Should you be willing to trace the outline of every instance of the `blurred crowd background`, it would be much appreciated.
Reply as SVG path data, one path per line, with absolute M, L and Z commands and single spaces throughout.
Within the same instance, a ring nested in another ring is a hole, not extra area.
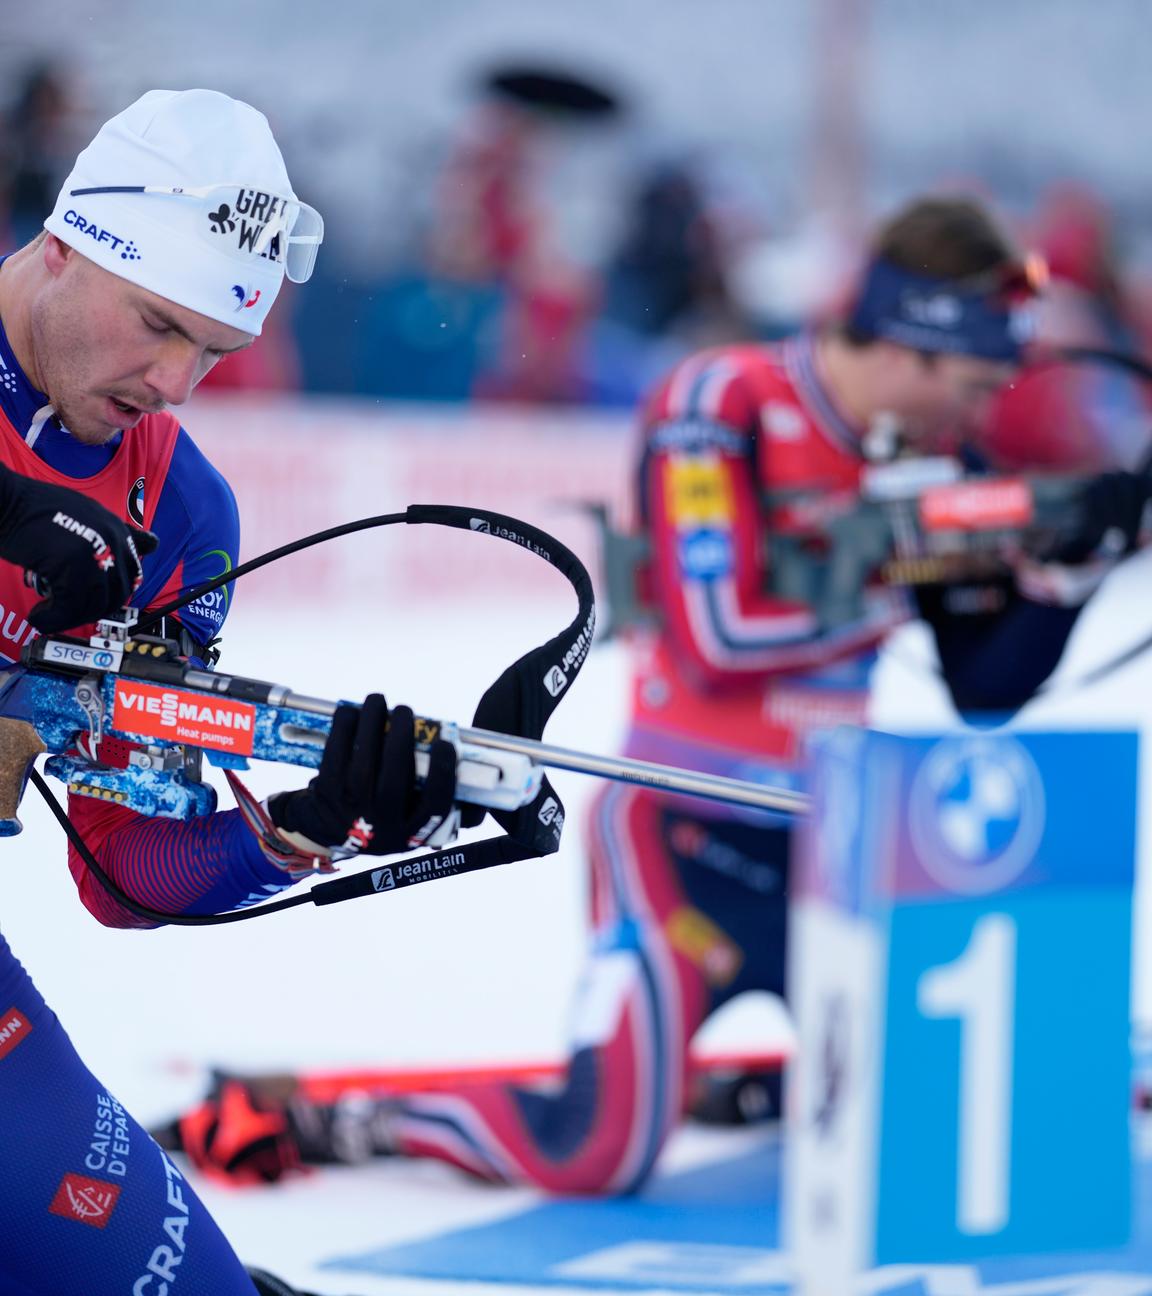
M 395 401 L 483 401 L 628 406 L 683 353 L 710 342 L 776 337 L 833 307 L 853 271 L 867 226 L 906 198 L 930 190 L 969 191 L 992 202 L 1025 242 L 1046 252 L 1056 281 L 1061 338 L 1143 349 L 1152 321 L 1152 206 L 1149 202 L 1152 10 L 1145 0 L 997 0 L 581 0 L 328 0 L 324 3 L 201 0 L 194 6 L 7 0 L 0 54 L 0 245 L 9 250 L 35 234 L 74 155 L 100 122 L 148 88 L 205 85 L 250 100 L 271 118 L 299 193 L 324 213 L 328 235 L 313 282 L 293 295 L 259 346 L 217 369 L 215 386 L 357 394 Z

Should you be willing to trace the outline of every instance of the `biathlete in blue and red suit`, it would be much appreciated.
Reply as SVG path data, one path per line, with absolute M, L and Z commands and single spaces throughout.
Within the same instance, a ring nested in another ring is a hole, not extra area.
M 816 607 L 775 594 L 767 540 L 787 536 L 810 544 L 822 521 L 853 505 L 875 431 L 896 426 L 913 447 L 940 430 L 975 429 L 1021 359 L 1020 299 L 1032 293 L 1016 254 L 984 210 L 965 200 L 932 199 L 913 203 L 882 229 L 845 325 L 770 346 L 734 346 L 705 352 L 682 362 L 646 404 L 637 487 L 638 515 L 651 552 L 645 580 L 656 629 L 637 636 L 628 755 L 786 787 L 802 783 L 801 743 L 812 731 L 865 719 L 869 670 L 878 641 L 912 610 L 905 596 L 878 584 L 863 589 L 856 618 L 825 625 Z M 382 1151 L 441 1158 L 485 1179 L 537 1185 L 556 1192 L 628 1193 L 643 1183 L 687 1103 L 689 1042 L 710 1013 L 744 990 L 784 991 L 789 829 L 780 818 L 613 784 L 596 799 L 590 821 L 592 955 L 581 990 L 566 1077 L 557 1091 L 493 1082 L 381 1099 L 372 1135 Z M 1052 669 L 1090 582 L 1081 580 L 1069 607 L 1049 597 L 1067 568 L 1022 561 L 1015 577 L 980 591 L 950 590 L 925 595 L 923 611 L 937 631 L 942 667 L 960 705 L 974 709 L 1017 707 Z M 315 1103 L 305 1074 L 287 1096 L 255 1078 L 225 1080 L 219 1091 L 241 1111 L 240 1088 L 263 1110 L 282 1109 L 306 1157 L 327 1151 L 315 1132 L 341 1125 Z M 244 1138 L 229 1131 L 219 1095 L 182 1121 L 183 1141 L 200 1164 L 245 1174 Z M 1095 488 L 1078 557 L 1089 557 L 1110 522 L 1136 527 L 1127 497 L 1148 493 L 1127 479 Z M 363 1072 L 349 1076 L 349 1089 L 365 1085 Z M 339 1093 L 330 1073 L 322 1089 Z
M 69 175 L 41 236 L 0 263 L 0 464 L 32 478 L 37 492 L 81 492 L 78 531 L 93 530 L 89 515 L 155 533 L 131 602 L 140 609 L 159 606 L 193 585 L 228 571 L 237 559 L 238 523 L 233 493 L 165 407 L 181 404 L 217 359 L 254 341 L 285 277 L 307 280 L 323 230 L 318 214 L 294 197 L 280 153 L 262 114 L 215 91 L 151 91 L 103 126 Z M 0 938 L 0 1135 L 6 1151 L 0 1174 L 0 1290 L 13 1296 L 81 1291 L 88 1296 L 249 1296 L 259 1289 L 172 1162 L 80 1060 L 61 1025 L 5 942 Z M 446 744 L 434 751 L 426 785 L 416 790 L 411 712 L 374 697 L 337 712 L 318 778 L 304 791 L 281 794 L 262 805 L 241 792 L 241 807 L 184 822 L 146 819 L 123 807 L 71 795 L 68 812 L 103 868 L 136 901 L 166 914 L 201 914 L 235 908 L 267 897 L 329 861 L 359 819 L 369 826 L 362 843 L 373 854 L 416 846 L 452 813 L 455 755 Z M 43 619 L 21 569 L 38 565 L 0 544 L 0 650 L 9 666 Z M 222 625 L 231 593 L 229 588 L 182 609 L 174 627 L 187 656 L 201 660 Z M 119 927 L 152 926 L 108 897 L 74 851 L 69 864 L 85 904 L 102 923 Z M 79 618 L 49 628 L 78 630 L 114 608 L 88 599 Z M 5 715 L 21 715 L 19 679 L 3 693 Z M 275 1139 L 275 1131 L 257 1117 L 248 1133 Z M 102 759 L 123 765 L 126 754 L 100 748 Z

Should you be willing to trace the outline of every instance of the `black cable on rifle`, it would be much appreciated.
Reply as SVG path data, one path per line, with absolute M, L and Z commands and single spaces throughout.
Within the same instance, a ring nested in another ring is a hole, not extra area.
M 134 628 L 137 633 L 142 633 L 159 624 L 165 616 L 193 602 L 218 588 L 273 562 L 319 544 L 369 529 L 406 522 L 408 518 L 407 513 L 392 513 L 357 520 L 314 533 L 251 559 L 224 573 L 199 584 L 186 593 L 139 619 Z
M 530 549 L 567 577 L 578 599 L 578 612 L 569 626 L 540 648 L 531 651 L 507 669 L 511 673 L 584 626 L 594 626 L 595 612 L 591 579 L 584 565 L 569 548 L 547 533 L 518 519 L 484 509 L 434 505 L 411 505 L 403 512 L 361 519 L 308 535 L 250 560 L 229 571 L 196 586 L 178 598 L 141 618 L 133 628 L 138 634 L 161 622 L 165 616 L 250 572 L 302 550 L 353 533 L 389 525 L 429 523 L 494 534 Z M 203 926 L 245 921 L 308 903 L 327 904 L 372 892 L 362 876 L 356 874 L 334 879 L 308 891 L 243 909 L 211 914 L 174 914 L 150 908 L 129 895 L 108 874 L 37 770 L 30 766 L 29 777 L 64 830 L 73 847 L 107 893 L 128 911 L 151 922 L 185 926 Z M 451 876 L 540 854 L 509 836 L 469 844 L 450 853 L 468 858 L 444 870 L 442 876 Z M 441 850 L 423 858 L 439 860 L 450 852 Z M 546 779 L 540 797 L 548 791 Z M 574 665 L 578 673 L 582 659 Z

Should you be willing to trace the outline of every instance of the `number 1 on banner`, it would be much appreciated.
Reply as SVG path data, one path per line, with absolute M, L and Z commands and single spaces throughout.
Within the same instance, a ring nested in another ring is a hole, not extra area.
M 1001 1231 L 1009 1221 L 1016 944 L 1016 924 L 1006 914 L 988 914 L 973 925 L 971 938 L 963 954 L 951 963 L 926 970 L 918 981 L 918 1008 L 925 1017 L 961 1019 L 961 1070 L 958 1126 L 957 1227 L 966 1234 L 989 1234 Z

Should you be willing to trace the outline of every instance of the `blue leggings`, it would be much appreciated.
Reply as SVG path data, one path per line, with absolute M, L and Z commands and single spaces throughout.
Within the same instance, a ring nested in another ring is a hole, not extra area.
M 184 1178 L 145 1131 L 85 1067 L 60 1024 L 5 941 L 0 936 L 0 1296 L 252 1296 L 256 1290 L 235 1253 Z

